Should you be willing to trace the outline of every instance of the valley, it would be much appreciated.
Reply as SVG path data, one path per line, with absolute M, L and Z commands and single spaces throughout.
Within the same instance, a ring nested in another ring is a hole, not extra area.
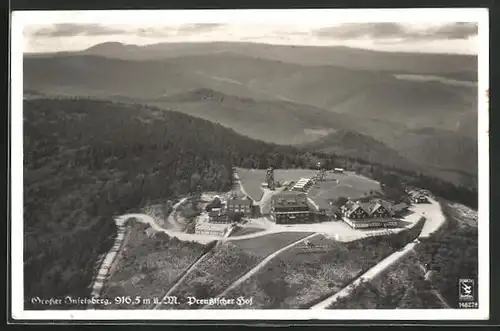
M 210 297 L 255 295 L 246 308 L 353 308 L 349 300 L 358 298 L 364 307 L 394 307 L 412 300 L 414 308 L 427 299 L 432 307 L 441 305 L 432 298 L 435 292 L 451 301 L 453 289 L 445 282 L 469 268 L 477 271 L 477 237 L 478 171 L 476 58 L 472 56 L 375 52 L 341 47 L 291 47 L 244 43 L 189 43 L 140 46 L 106 42 L 80 52 L 25 55 L 23 117 L 25 298 L 36 296 L 90 296 L 97 279 L 103 296 Z M 354 202 L 388 199 L 391 205 L 408 204 L 407 215 L 389 218 L 380 229 L 361 229 L 346 220 L 347 201 L 335 207 L 341 197 Z M 314 222 L 299 224 L 279 224 L 273 217 L 277 194 L 294 191 L 294 183 L 309 179 L 312 184 L 302 192 Z M 448 272 L 425 284 L 419 270 L 408 267 L 407 254 Z M 206 208 L 218 195 L 223 202 L 241 204 L 223 222 L 209 222 L 222 216 Z M 428 189 L 428 203 L 418 205 L 409 192 Z M 277 190 L 272 189 L 264 178 L 269 168 L 276 169 Z M 210 309 L 209 304 L 182 302 L 182 309 Z M 142 303 L 130 308 L 175 309 Z M 317 174 L 319 165 L 329 171 L 323 183 Z M 389 288 L 381 283 L 379 274 L 395 280 Z M 365 285 L 360 275 L 371 275 L 372 287 Z M 25 299 L 27 309 L 43 309 Z M 450 246 L 462 248 L 463 253 L 451 254 Z M 338 293 L 346 294 L 341 301 L 330 301 Z M 260 207 L 239 214 L 245 205 Z M 375 303 L 374 292 L 384 299 Z M 115 259 L 108 267 L 110 251 Z M 117 244 L 118 234 L 127 239 Z M 78 304 L 71 309 L 86 309 Z M 352 285 L 357 291 L 344 290 Z
M 399 170 L 375 163 L 363 163 L 359 160 L 334 154 L 305 151 L 292 146 L 281 146 L 251 139 L 217 124 L 178 112 L 167 111 L 149 106 L 74 98 L 44 99 L 40 97 L 24 101 L 25 133 L 24 149 L 25 173 L 25 267 L 27 272 L 25 280 L 27 295 L 32 296 L 54 293 L 58 295 L 88 295 L 96 261 L 111 248 L 117 230 L 113 220 L 114 214 L 136 214 L 142 208 L 187 194 L 200 185 L 203 190 L 224 192 L 233 187 L 232 171 L 234 166 L 265 169 L 270 163 L 279 168 L 315 168 L 318 160 L 331 167 L 347 168 L 387 183 L 392 172 L 410 184 L 428 188 L 454 201 L 474 206 L 473 193 L 434 178 L 420 176 L 407 170 Z M 113 281 L 113 293 L 121 293 L 123 284 L 132 289 L 138 281 L 145 285 L 150 281 L 146 273 L 138 278 L 129 275 L 136 265 L 143 265 L 143 271 L 160 269 L 146 260 L 117 267 L 127 274 Z M 271 231 L 259 231 L 244 235 L 249 238 L 279 233 L 277 228 Z M 171 284 L 182 270 L 160 275 Z M 321 228 L 304 226 L 294 231 L 298 233 Z M 183 244 L 171 251 L 174 255 L 187 249 Z M 185 258 L 185 267 L 196 257 Z M 172 245 L 168 242 L 164 244 L 147 244 L 156 246 Z M 249 228 L 260 227 L 257 222 Z M 30 309 L 41 308 L 27 304 Z M 94 247 L 90 251 L 83 247 Z M 80 247 L 77 254 L 74 247 Z M 56 232 L 58 240 L 53 240 Z M 128 241 L 133 246 L 138 243 Z
M 477 87 L 460 73 L 458 64 L 470 58 L 455 56 L 457 62 L 450 61 L 448 66 L 456 65 L 455 70 L 445 69 L 443 55 L 430 55 L 423 61 L 407 54 L 390 54 L 415 65 L 412 71 L 387 72 L 380 52 L 339 49 L 340 54 L 357 53 L 350 65 L 342 54 L 337 62 L 316 63 L 284 60 L 286 56 L 280 46 L 265 46 L 240 44 L 186 45 L 135 47 L 118 44 L 105 44 L 83 52 L 25 56 L 24 75 L 25 90 L 50 96 L 76 96 L 115 100 L 120 102 L 146 104 L 167 110 L 173 110 L 220 124 L 248 137 L 272 143 L 311 147 L 351 157 L 363 156 L 373 161 L 418 171 L 469 187 L 475 187 L 477 172 Z M 345 148 L 339 132 L 352 131 L 357 137 L 350 148 Z M 373 58 L 372 67 L 354 65 L 355 58 Z M 291 54 L 313 54 L 315 50 L 291 50 Z M 238 49 L 257 50 L 241 54 Z M 130 49 L 126 52 L 116 52 L 115 49 Z M 261 52 L 274 55 L 258 57 Z M 235 52 L 223 51 L 234 47 Z M 212 47 L 214 51 L 201 52 Z M 450 84 L 456 81 L 470 83 Z M 471 72 L 471 65 L 464 67 Z

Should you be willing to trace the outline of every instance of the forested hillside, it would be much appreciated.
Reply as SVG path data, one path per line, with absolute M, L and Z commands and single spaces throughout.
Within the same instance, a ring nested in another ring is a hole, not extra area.
M 24 141 L 25 261 L 25 293 L 27 298 L 35 296 L 51 297 L 70 294 L 74 296 L 88 294 L 86 287 L 91 281 L 93 264 L 99 253 L 108 249 L 111 243 L 107 240 L 115 231 L 112 215 L 142 206 L 147 200 L 161 199 L 187 192 L 194 186 L 200 184 L 206 189 L 215 190 L 228 189 L 231 184 L 231 153 L 235 150 L 260 150 L 264 148 L 263 144 L 237 135 L 222 127 L 173 112 L 153 112 L 138 106 L 126 106 L 104 102 L 85 100 L 31 100 L 24 103 Z
M 352 157 L 361 158 L 371 163 L 377 163 L 401 168 L 410 170 L 423 171 L 425 167 L 419 167 L 402 156 L 396 151 L 385 144 L 370 137 L 354 131 L 344 130 L 337 130 L 337 131 L 310 143 L 303 144 L 302 148 L 308 150 L 314 150 L 327 153 L 329 152 Z
M 473 279 L 478 283 L 478 260 L 479 256 L 478 245 L 478 231 L 477 227 L 469 226 L 460 226 L 450 210 L 450 207 L 446 201 L 442 201 L 441 205 L 447 220 L 444 226 L 431 237 L 421 240 L 421 244 L 417 250 L 418 256 L 421 262 L 427 265 L 428 269 L 434 271 L 434 275 L 432 281 L 433 285 L 437 288 L 446 299 L 451 306 L 458 307 L 457 283 L 459 279 Z
M 401 169 L 366 163 L 360 159 L 339 157 L 333 154 L 311 153 L 300 151 L 292 147 L 274 145 L 250 139 L 220 125 L 179 113 L 140 105 L 129 105 L 85 99 L 33 99 L 24 101 L 24 155 L 25 297 L 88 296 L 94 263 L 99 254 L 108 250 L 116 230 L 111 216 L 143 207 L 147 202 L 159 201 L 187 193 L 199 185 L 206 190 L 226 190 L 232 186 L 232 166 L 265 168 L 271 165 L 277 168 L 300 167 L 315 167 L 317 160 L 323 160 L 327 166 L 342 166 L 384 181 L 388 174 L 399 176 L 409 183 L 429 189 L 437 194 L 473 207 L 477 207 L 477 192 L 455 187 L 451 184 Z

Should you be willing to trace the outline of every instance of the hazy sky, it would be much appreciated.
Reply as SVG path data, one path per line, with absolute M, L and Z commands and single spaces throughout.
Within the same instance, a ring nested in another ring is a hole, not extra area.
M 293 24 L 288 20 L 270 19 L 253 22 L 249 18 L 238 20 L 217 19 L 207 20 L 205 15 L 202 21 L 197 22 L 194 14 L 185 24 L 181 19 L 150 20 L 132 21 L 126 25 L 122 20 L 108 20 L 112 15 L 101 16 L 79 15 L 74 13 L 70 15 L 61 15 L 30 24 L 34 20 L 29 20 L 23 26 L 24 52 L 49 52 L 84 49 L 101 42 L 112 41 L 140 45 L 164 42 L 195 42 L 228 41 L 257 42 L 274 44 L 327 46 L 328 45 L 340 45 L 378 50 L 477 54 L 479 47 L 478 42 L 478 24 L 473 22 L 429 19 L 425 20 L 416 18 L 412 21 L 399 22 L 392 20 L 382 21 L 380 17 L 372 22 L 350 22 L 345 18 L 297 20 Z M 308 13 L 303 13 L 301 17 L 305 17 Z

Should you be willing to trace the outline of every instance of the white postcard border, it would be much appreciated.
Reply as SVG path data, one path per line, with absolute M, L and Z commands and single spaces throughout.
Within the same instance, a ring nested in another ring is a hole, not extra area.
M 140 15 L 130 10 L 72 12 L 71 22 L 67 22 L 69 16 L 61 15 L 62 11 L 34 11 L 14 12 L 12 16 L 11 37 L 11 165 L 11 249 L 10 253 L 12 270 L 11 279 L 11 310 L 13 319 L 26 320 L 309 320 L 313 319 L 326 320 L 481 320 L 489 318 L 490 299 L 489 234 L 489 112 L 486 91 L 489 87 L 489 31 L 488 10 L 484 8 L 441 8 L 437 9 L 377 9 L 241 10 L 195 10 L 141 11 Z M 48 310 L 40 311 L 24 310 L 23 269 L 23 83 L 23 25 L 28 24 L 105 22 L 109 24 L 128 24 L 132 22 L 164 23 L 203 23 L 210 22 L 227 23 L 232 22 L 256 24 L 267 22 L 295 22 L 309 19 L 318 22 L 402 22 L 406 21 L 449 22 L 477 22 L 479 26 L 478 87 L 478 170 L 478 192 L 479 196 L 478 215 L 479 274 L 478 287 L 479 309 L 371 310 L 230 310 L 175 310 Z

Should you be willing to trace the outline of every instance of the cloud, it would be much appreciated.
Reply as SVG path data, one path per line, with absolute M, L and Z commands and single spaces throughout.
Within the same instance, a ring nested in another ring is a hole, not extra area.
M 168 37 L 175 36 L 177 31 L 177 29 L 176 28 L 168 27 L 142 27 L 144 28 L 139 28 L 134 31 L 133 34 L 140 37 L 156 38 L 159 37 Z
M 114 27 L 109 27 L 98 24 L 80 24 L 65 23 L 61 24 L 56 24 L 49 27 L 43 27 L 35 30 L 31 32 L 31 36 L 38 37 L 59 37 L 82 36 L 95 36 L 110 35 L 125 34 L 129 32 L 125 29 L 121 29 Z
M 214 30 L 224 26 L 224 24 L 214 23 L 202 23 L 198 24 L 190 24 L 182 25 L 177 29 L 178 33 L 186 33 L 190 34 L 191 33 L 195 33 L 206 32 Z
M 466 39 L 470 37 L 478 34 L 478 26 L 476 23 L 458 22 L 444 25 L 429 31 L 421 37 L 435 39 Z
M 477 34 L 477 23 L 467 23 L 463 22 L 451 23 L 435 27 L 429 27 L 420 29 L 397 23 L 385 22 L 383 23 L 351 23 L 343 24 L 338 26 L 322 28 L 314 31 L 315 36 L 322 38 L 345 39 L 343 40 L 368 38 L 375 39 L 397 39 L 411 41 L 425 40 L 466 39 Z
M 49 26 L 35 27 L 30 27 L 24 31 L 25 35 L 36 37 L 60 37 L 83 36 L 127 35 L 125 34 L 136 35 L 142 37 L 161 37 L 182 36 L 189 35 L 211 31 L 220 28 L 223 24 L 212 23 L 198 24 L 189 24 L 177 26 L 152 26 L 134 27 L 122 25 L 117 25 L 107 26 L 99 24 L 82 24 L 64 23 Z
M 378 38 L 384 38 L 393 37 L 399 35 L 404 31 L 401 25 L 396 23 L 347 23 L 338 26 L 322 28 L 314 31 L 315 35 L 322 38 L 349 39 L 361 39 L 365 37 Z
M 199 24 L 189 24 L 178 26 L 165 26 L 143 27 L 139 28 L 134 31 L 134 34 L 141 37 L 173 37 L 194 35 L 215 30 L 221 28 L 225 24 L 209 23 L 201 23 Z

